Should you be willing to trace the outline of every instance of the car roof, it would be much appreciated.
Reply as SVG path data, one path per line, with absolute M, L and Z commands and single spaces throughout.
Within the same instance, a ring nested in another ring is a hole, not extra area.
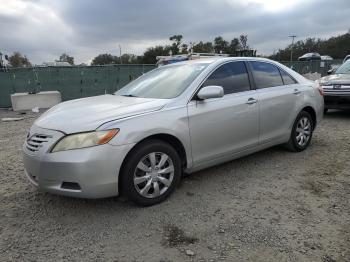
M 185 65 L 186 64 L 210 64 L 218 62 L 218 63 L 228 61 L 243 61 L 241 60 L 248 61 L 254 60 L 259 61 L 270 61 L 274 62 L 275 61 L 266 58 L 254 57 L 212 57 L 210 58 L 203 58 L 190 60 L 184 61 L 179 62 L 166 65 L 165 66 Z
M 210 67 L 214 67 L 230 61 L 258 61 L 270 63 L 285 71 L 292 76 L 300 83 L 308 82 L 311 80 L 308 80 L 293 70 L 282 64 L 276 61 L 267 58 L 257 57 L 213 57 L 211 58 L 206 58 L 191 60 L 174 63 L 162 66 L 160 67 L 169 67 L 181 65 L 198 64 L 198 65 L 203 64 L 207 64 L 209 68 Z
M 301 57 L 312 56 L 317 55 L 315 56 L 320 56 L 320 54 L 316 52 L 309 52 L 311 53 L 307 53 L 301 56 Z

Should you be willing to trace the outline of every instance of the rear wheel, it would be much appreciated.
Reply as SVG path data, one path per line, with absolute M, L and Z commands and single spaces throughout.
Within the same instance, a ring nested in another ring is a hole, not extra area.
M 147 206 L 156 204 L 166 199 L 173 191 L 180 180 L 181 176 L 181 161 L 175 149 L 165 142 L 157 140 L 149 140 L 137 145 L 135 149 L 129 155 L 122 171 L 121 185 L 121 189 L 124 195 L 132 201 L 139 205 Z
M 295 152 L 299 152 L 305 150 L 308 146 L 310 144 L 313 132 L 314 126 L 313 120 L 311 116 L 308 112 L 304 111 L 302 111 L 297 117 L 294 123 L 291 134 L 290 138 L 286 146 L 289 150 Z

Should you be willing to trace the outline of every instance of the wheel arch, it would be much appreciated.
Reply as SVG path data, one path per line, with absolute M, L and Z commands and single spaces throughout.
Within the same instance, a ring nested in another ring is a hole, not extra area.
M 311 116 L 314 124 L 313 128 L 314 130 L 317 124 L 317 120 L 316 111 L 312 106 L 307 106 L 303 108 L 302 109 L 300 112 L 304 111 L 309 113 Z
M 118 188 L 119 186 L 118 192 L 122 192 L 120 187 L 122 183 L 121 182 L 122 177 L 121 174 L 124 168 L 126 162 L 129 156 L 132 154 L 135 147 L 141 143 L 143 143 L 148 140 L 159 140 L 169 144 L 175 149 L 181 159 L 182 167 L 184 170 L 187 166 L 187 153 L 183 144 L 176 136 L 170 134 L 164 133 L 160 133 L 156 134 L 150 135 L 142 139 L 133 146 L 126 155 L 122 163 L 118 176 Z

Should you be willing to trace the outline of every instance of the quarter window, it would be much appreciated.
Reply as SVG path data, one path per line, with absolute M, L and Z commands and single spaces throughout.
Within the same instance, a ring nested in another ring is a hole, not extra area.
M 246 91 L 250 90 L 250 84 L 247 70 L 244 62 L 238 61 L 240 62 L 233 62 L 227 63 L 221 66 L 212 73 L 204 83 L 203 86 L 215 85 L 223 87 L 225 95 L 228 94 Z
M 280 69 L 280 71 L 283 81 L 284 85 L 289 85 L 298 83 L 289 75 L 289 74 L 284 71 L 285 70 Z
M 256 61 L 252 61 L 251 64 L 253 71 L 255 82 L 256 85 L 258 89 L 271 87 L 278 86 L 282 86 L 283 84 L 282 78 L 280 74 L 279 69 L 275 66 L 271 64 L 263 62 Z

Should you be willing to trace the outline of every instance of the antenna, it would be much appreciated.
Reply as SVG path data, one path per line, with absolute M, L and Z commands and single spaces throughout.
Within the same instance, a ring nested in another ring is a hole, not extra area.
M 120 44 L 118 45 L 119 47 L 120 60 L 120 64 L 122 64 L 122 49 Z

